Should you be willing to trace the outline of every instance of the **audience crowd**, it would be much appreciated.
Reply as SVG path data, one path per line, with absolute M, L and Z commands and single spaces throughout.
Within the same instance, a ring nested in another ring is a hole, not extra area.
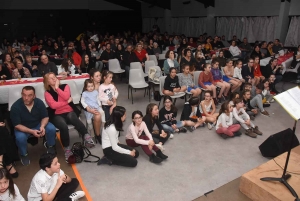
M 43 138 L 47 153 L 42 155 L 39 161 L 40 169 L 33 178 L 27 196 L 29 200 L 76 200 L 85 195 L 81 190 L 73 193 L 78 185 L 78 180 L 67 175 L 61 170 L 56 153 L 56 128 L 60 133 L 60 139 L 63 147 L 65 159 L 67 163 L 73 154 L 71 149 L 68 124 L 72 124 L 78 132 L 85 146 L 90 149 L 97 143 L 101 144 L 104 155 L 99 161 L 98 165 L 104 164 L 137 167 L 139 153 L 136 147 L 140 146 L 152 163 L 158 164 L 169 157 L 163 153 L 165 144 L 177 133 L 195 132 L 206 127 L 210 130 L 215 129 L 216 134 L 225 139 L 240 136 L 243 132 L 248 136 L 254 138 L 263 134 L 253 122 L 259 115 L 270 116 L 266 109 L 274 101 L 273 96 L 279 93 L 276 89 L 276 85 L 282 78 L 282 67 L 274 56 L 284 47 L 278 39 L 268 43 L 264 41 L 249 45 L 246 37 L 241 41 L 234 35 L 230 41 L 226 41 L 224 36 L 210 37 L 206 33 L 196 38 L 179 35 L 160 34 L 157 27 L 152 31 L 145 34 L 126 32 L 115 36 L 108 33 L 102 35 L 89 32 L 80 34 L 75 41 L 66 42 L 62 35 L 55 39 L 51 37 L 38 38 L 34 31 L 31 38 L 24 37 L 22 41 L 15 40 L 11 43 L 5 39 L 1 42 L 2 62 L 0 66 L 0 77 L 3 81 L 15 78 L 39 77 L 43 76 L 47 109 L 42 100 L 35 97 L 35 87 L 25 86 L 20 93 L 22 97 L 13 104 L 9 116 L 6 108 L 1 109 L 0 118 L 0 185 L 0 200 L 24 200 L 12 179 L 19 176 L 14 164 L 19 158 L 24 166 L 31 165 L 26 142 L 35 143 L 39 138 Z M 118 59 L 121 68 L 126 70 L 125 77 L 129 80 L 130 63 L 138 61 L 145 70 L 145 63 L 153 54 L 159 61 L 159 55 L 164 52 L 166 60 L 160 64 L 166 76 L 163 88 L 163 106 L 160 110 L 158 104 L 150 103 L 145 109 L 145 114 L 137 110 L 130 114 L 126 114 L 126 108 L 119 106 L 117 85 L 112 82 L 113 73 L 109 71 L 109 59 Z M 76 73 L 89 73 L 90 78 L 85 81 L 80 103 L 87 121 L 87 128 L 79 118 L 81 111 L 73 102 L 69 85 L 60 83 L 57 75 L 64 77 Z M 189 100 L 184 104 L 180 119 L 176 117 L 178 110 L 172 103 L 175 96 L 186 93 L 190 95 Z M 293 68 L 298 65 L 300 58 L 300 46 L 294 52 Z M 131 116 L 132 122 L 128 128 L 122 128 L 127 115 Z M 260 66 L 260 59 L 272 56 L 267 66 Z M 126 134 L 125 144 L 119 141 L 120 132 L 125 130 Z M 155 124 L 159 130 L 153 129 Z M 95 136 L 90 135 L 94 132 Z

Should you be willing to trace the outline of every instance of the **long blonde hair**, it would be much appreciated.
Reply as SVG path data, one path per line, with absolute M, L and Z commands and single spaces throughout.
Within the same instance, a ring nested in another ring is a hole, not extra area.
M 51 87 L 50 86 L 48 83 L 49 76 L 52 74 L 55 76 L 56 76 L 55 73 L 51 72 L 50 72 L 46 74 L 45 74 L 43 78 L 44 88 L 46 91 L 49 91 Z

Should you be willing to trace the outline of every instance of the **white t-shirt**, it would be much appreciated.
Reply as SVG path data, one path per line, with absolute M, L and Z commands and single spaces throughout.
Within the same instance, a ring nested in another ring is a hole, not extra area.
M 25 201 L 25 200 L 20 193 L 20 192 L 17 186 L 15 185 L 17 184 L 14 184 L 15 196 L 14 198 L 9 192 L 9 190 L 7 190 L 2 194 L 0 194 L 0 200 L 3 201 Z
M 47 193 L 50 194 L 53 190 L 57 182 L 58 176 L 64 175 L 64 173 L 61 169 L 59 174 L 57 173 L 55 173 L 51 176 L 44 170 L 41 169 L 36 173 L 31 182 L 29 191 L 28 192 L 28 201 L 41 201 L 42 199 L 42 195 L 43 193 Z

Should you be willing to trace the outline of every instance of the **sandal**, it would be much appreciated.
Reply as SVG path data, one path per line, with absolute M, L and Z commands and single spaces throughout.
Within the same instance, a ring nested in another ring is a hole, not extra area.
M 17 178 L 19 175 L 19 173 L 15 170 L 14 165 L 12 162 L 11 164 L 6 166 L 6 167 L 12 178 Z M 11 168 L 14 168 L 15 172 L 13 173 L 9 172 L 13 169 Z

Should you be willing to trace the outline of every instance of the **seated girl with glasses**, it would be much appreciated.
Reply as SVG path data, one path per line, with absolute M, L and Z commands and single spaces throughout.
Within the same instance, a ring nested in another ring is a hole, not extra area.
M 164 155 L 160 149 L 156 146 L 151 134 L 148 129 L 147 126 L 143 120 L 143 116 L 142 112 L 137 110 L 132 113 L 132 123 L 129 125 L 126 136 L 126 142 L 128 146 L 132 147 L 136 147 L 141 146 L 144 152 L 149 156 L 149 160 L 154 163 L 161 163 L 163 160 L 168 158 L 168 156 Z M 156 152 L 156 156 L 152 151 L 152 150 Z

